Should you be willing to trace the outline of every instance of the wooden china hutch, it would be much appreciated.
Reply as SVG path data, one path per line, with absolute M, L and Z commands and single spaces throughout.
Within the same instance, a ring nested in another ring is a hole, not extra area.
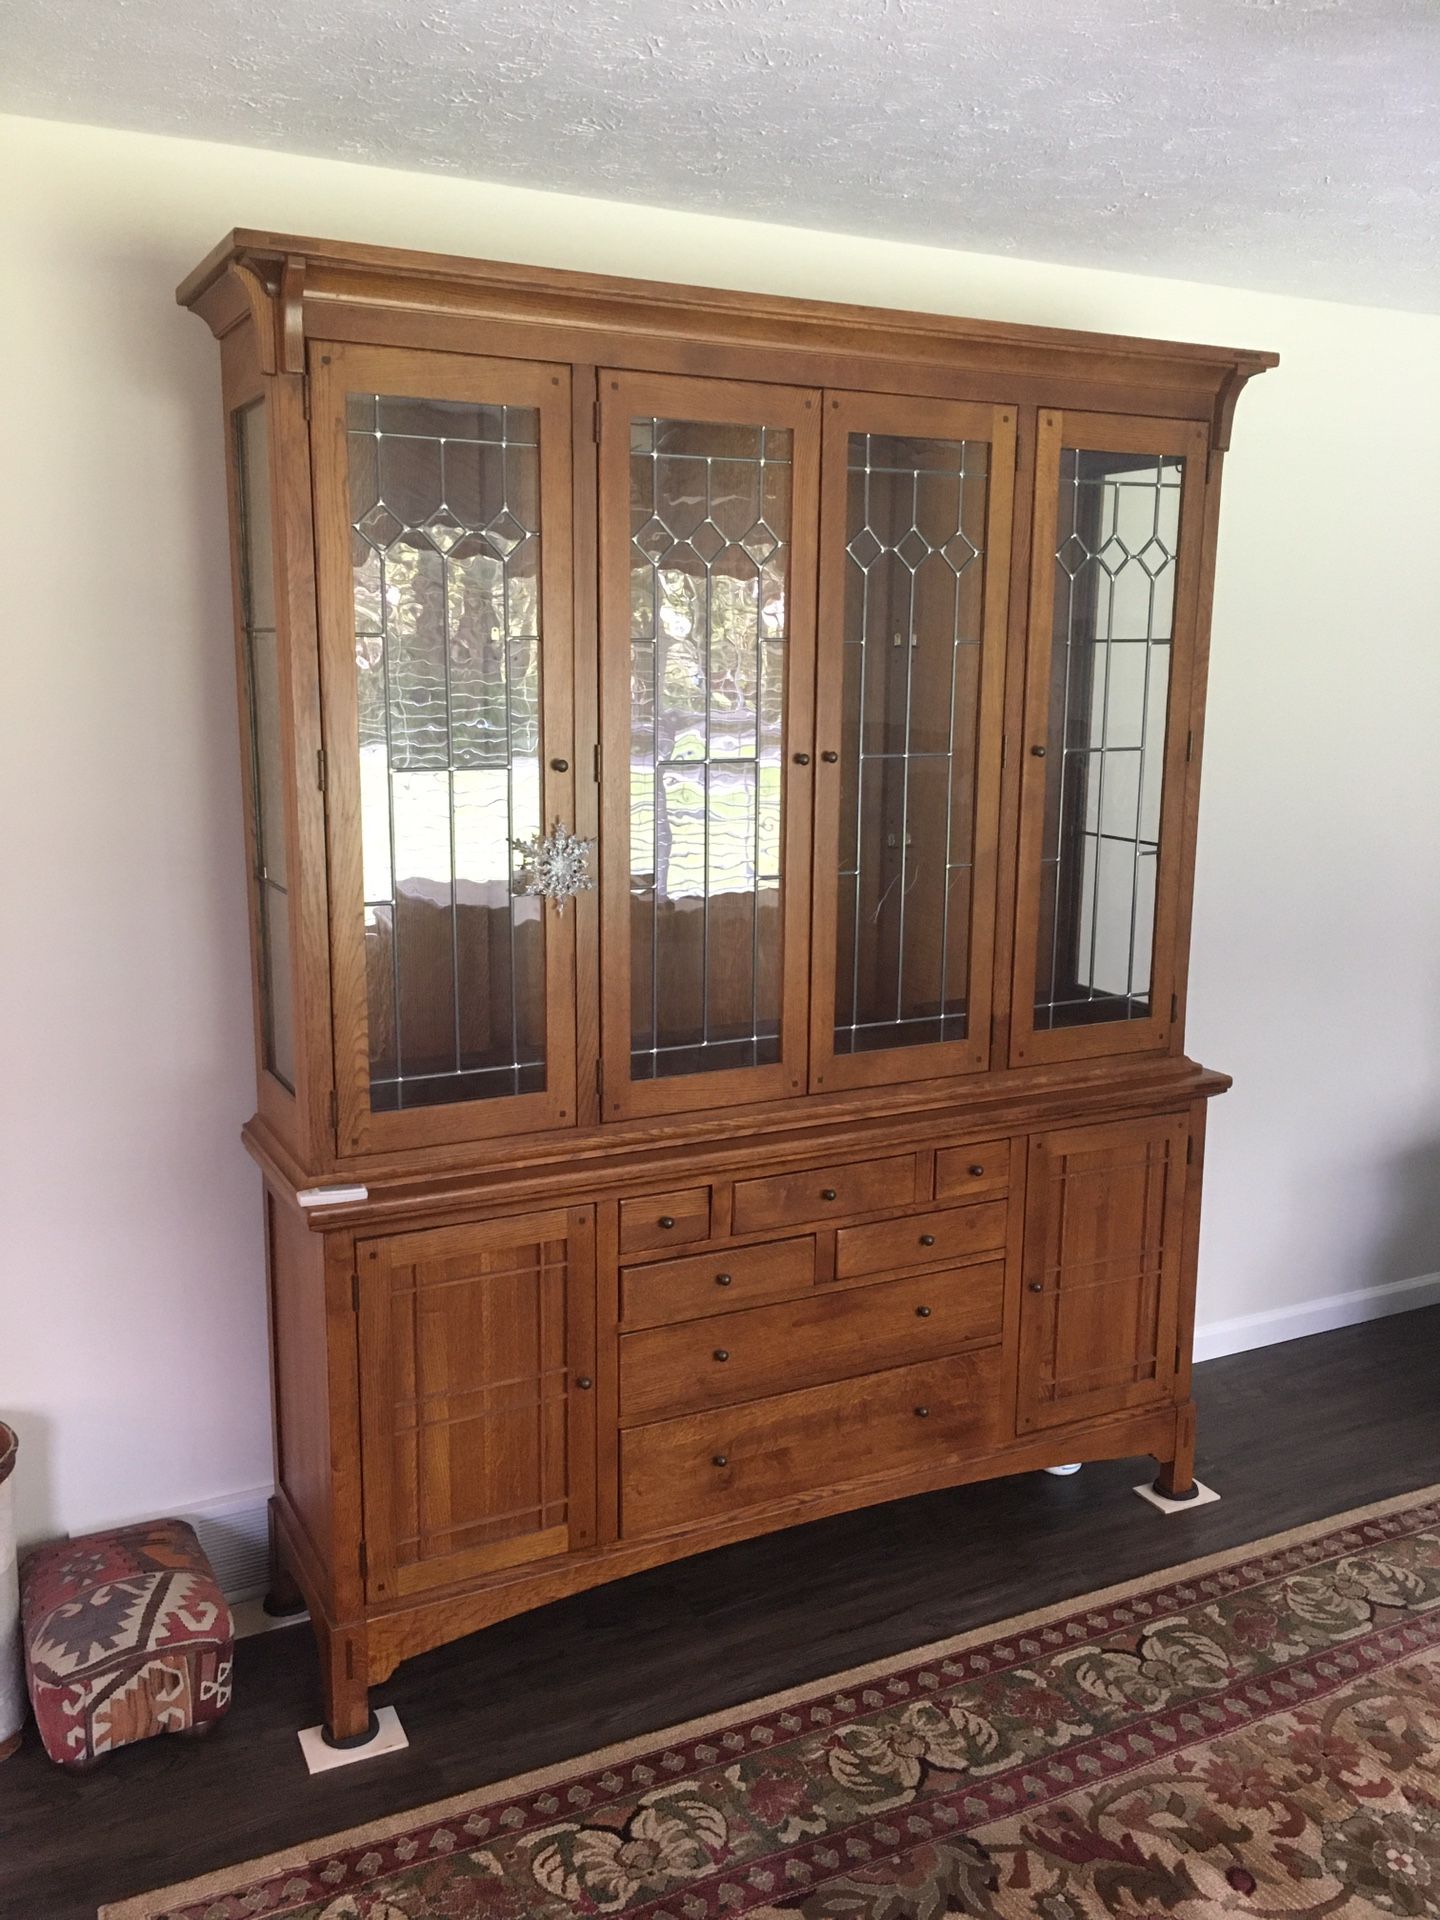
M 221 341 L 249 866 L 259 1107 L 244 1137 L 264 1176 L 277 1445 L 276 1584 L 302 1591 L 318 1634 L 332 1737 L 365 1737 L 369 1691 L 409 1655 L 582 1588 L 759 1532 L 928 1489 L 1076 1460 L 1154 1454 L 1168 1492 L 1192 1485 L 1190 1352 L 1206 1100 L 1229 1083 L 1184 1054 L 1187 951 L 1219 480 L 1238 392 L 1274 355 L 706 291 L 237 230 L 179 288 Z

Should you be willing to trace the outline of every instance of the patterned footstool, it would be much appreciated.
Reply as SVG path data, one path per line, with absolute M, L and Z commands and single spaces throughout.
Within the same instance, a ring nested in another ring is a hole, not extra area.
M 206 1732 L 229 1706 L 234 1629 L 231 1613 L 192 1528 L 181 1520 L 169 1519 L 58 1542 L 31 1552 L 20 1567 L 27 1681 L 41 1736 L 49 1758 L 67 1767 L 87 1767 L 104 1753 L 163 1732 Z

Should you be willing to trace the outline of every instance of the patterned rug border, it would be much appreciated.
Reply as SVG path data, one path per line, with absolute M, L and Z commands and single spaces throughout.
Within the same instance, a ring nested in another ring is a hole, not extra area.
M 1008 1640 L 1086 1611 L 1093 1612 L 1184 1580 L 1198 1579 L 1219 1569 L 1343 1534 L 1360 1524 L 1440 1501 L 1440 1482 L 1177 1564 L 1101 1589 L 1082 1592 L 1067 1599 L 796 1686 L 552 1763 L 545 1767 L 304 1842 L 287 1849 L 99 1907 L 96 1920 L 161 1920 L 176 1907 L 233 1893 L 273 1875 L 300 1868 L 317 1857 L 383 1841 L 419 1826 L 445 1821 L 462 1810 L 471 1813 L 539 1791 L 578 1774 L 617 1766 L 742 1720 L 759 1718 L 823 1695 L 856 1687 L 908 1665 L 944 1660 L 990 1640 Z

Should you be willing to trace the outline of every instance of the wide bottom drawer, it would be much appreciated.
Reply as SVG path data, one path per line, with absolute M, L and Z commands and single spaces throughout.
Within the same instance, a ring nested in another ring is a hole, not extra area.
M 1002 1349 L 992 1347 L 737 1406 L 684 1416 L 621 1433 L 621 1537 L 633 1539 L 839 1484 L 942 1462 L 948 1454 L 980 1452 L 1001 1440 Z

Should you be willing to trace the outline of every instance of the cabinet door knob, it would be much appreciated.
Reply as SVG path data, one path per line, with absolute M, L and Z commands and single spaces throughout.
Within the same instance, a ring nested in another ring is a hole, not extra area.
M 794 764 L 801 766 L 806 766 L 810 764 L 811 757 L 808 753 L 798 752 L 793 755 Z
M 921 1305 L 916 1307 L 915 1311 L 916 1317 L 925 1318 L 931 1317 L 932 1309 L 927 1305 Z
M 551 759 L 550 763 L 551 769 L 559 773 L 566 773 L 569 769 L 569 761 L 559 756 Z
M 658 1218 L 658 1226 L 662 1229 L 672 1229 L 675 1224 L 674 1216 L 663 1215 Z
M 968 1172 L 971 1177 L 982 1177 L 985 1171 L 983 1164 L 975 1163 L 968 1166 Z
M 1030 751 L 1033 757 L 1040 758 L 1046 757 L 1047 750 L 1046 745 L 1032 745 Z
M 1033 1281 L 1028 1284 L 1028 1290 L 1033 1293 L 1038 1294 L 1044 1291 L 1043 1283 L 1038 1281 Z
M 935 1243 L 935 1236 L 930 1233 L 924 1233 L 919 1236 L 919 1245 L 926 1247 L 932 1247 Z
M 824 750 L 821 754 L 822 761 L 826 763 L 833 764 L 837 762 L 839 757 L 838 752 L 831 750 Z
M 732 1275 L 727 1272 L 723 1272 L 715 1275 L 715 1282 L 718 1286 L 727 1287 L 731 1285 L 733 1279 Z
M 712 1456 L 712 1465 L 718 1468 L 722 1468 L 728 1464 L 728 1456 L 723 1453 L 718 1453 Z
M 828 1187 L 821 1190 L 820 1195 L 821 1199 L 827 1201 L 834 1201 L 837 1197 L 837 1190 Z
M 577 1377 L 575 1383 L 578 1389 L 589 1390 L 593 1385 L 593 1379 L 589 1376 L 582 1375 Z
M 714 1360 L 718 1362 L 727 1362 L 730 1357 L 729 1351 L 722 1348 L 714 1350 L 713 1355 Z
M 930 1413 L 928 1406 L 921 1405 L 914 1408 L 914 1413 L 917 1418 L 928 1418 Z

